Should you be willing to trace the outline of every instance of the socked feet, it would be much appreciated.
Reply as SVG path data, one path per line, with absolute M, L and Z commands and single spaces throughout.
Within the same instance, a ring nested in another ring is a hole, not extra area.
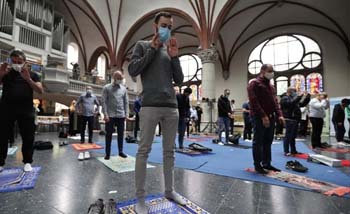
M 148 214 L 148 208 L 146 204 L 144 199 L 138 199 L 138 201 L 135 206 L 135 210 L 137 214 Z
M 183 206 L 187 204 L 184 198 L 180 195 L 174 191 L 173 191 L 169 193 L 166 192 L 165 194 L 165 198 L 166 198 L 175 202 L 180 205 L 184 205 Z

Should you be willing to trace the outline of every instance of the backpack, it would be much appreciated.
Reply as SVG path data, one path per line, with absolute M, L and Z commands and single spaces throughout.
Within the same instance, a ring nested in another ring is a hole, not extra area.
M 48 150 L 53 148 L 53 145 L 51 141 L 35 141 L 34 144 L 34 149 L 41 150 Z

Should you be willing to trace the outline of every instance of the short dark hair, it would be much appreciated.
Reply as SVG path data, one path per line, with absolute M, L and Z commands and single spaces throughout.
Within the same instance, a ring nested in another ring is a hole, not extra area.
M 269 64 L 263 64 L 261 67 L 260 72 L 263 71 L 267 70 L 271 65 Z
M 24 53 L 25 52 L 23 52 L 19 50 L 14 50 L 10 53 L 10 57 L 21 57 L 25 60 L 23 61 L 26 61 L 26 57 Z
M 350 100 L 346 98 L 345 98 L 341 100 L 341 103 L 347 105 L 349 105 L 350 104 Z
M 154 19 L 154 23 L 158 24 L 160 17 L 163 17 L 161 16 L 168 18 L 172 18 L 172 17 L 171 13 L 163 11 L 160 12 L 156 14 Z
M 191 94 L 192 93 L 192 89 L 188 87 L 184 89 L 184 93 L 188 93 Z

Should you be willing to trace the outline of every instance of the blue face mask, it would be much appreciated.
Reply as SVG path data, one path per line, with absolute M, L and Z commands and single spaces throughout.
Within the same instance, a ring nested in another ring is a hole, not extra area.
M 169 39 L 171 34 L 171 30 L 169 28 L 165 27 L 160 27 L 158 32 L 159 34 L 159 38 L 161 43 L 166 43 Z

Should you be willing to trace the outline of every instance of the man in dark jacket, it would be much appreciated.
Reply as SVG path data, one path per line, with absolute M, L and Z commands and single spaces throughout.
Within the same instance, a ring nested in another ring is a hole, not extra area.
M 300 107 L 304 107 L 309 103 L 310 99 L 310 94 L 306 93 L 302 94 L 297 94 L 295 87 L 289 87 L 286 94 L 281 98 L 280 103 L 283 115 L 285 119 L 285 123 L 286 133 L 284 139 L 284 152 L 286 156 L 298 154 L 295 143 L 295 139 L 297 136 L 298 125 L 301 118 L 301 112 Z M 291 150 L 289 151 L 289 146 Z
M 350 102 L 350 100 L 348 99 L 343 99 L 342 98 L 341 103 L 337 104 L 334 106 L 332 120 L 334 128 L 335 129 L 337 142 L 343 142 L 344 140 L 344 135 L 346 131 L 344 125 L 345 115 L 345 111 L 344 111 L 347 106 L 349 106 Z
M 192 92 L 191 88 L 186 88 L 182 94 L 178 94 L 176 95 L 178 104 L 179 115 L 178 132 L 178 136 L 179 148 L 182 149 L 183 149 L 183 141 L 185 133 L 186 128 L 186 124 L 189 122 L 190 114 L 190 108 L 189 97 Z
M 229 137 L 230 121 L 230 117 L 232 113 L 230 102 L 228 98 L 230 94 L 230 90 L 229 89 L 225 89 L 224 92 L 224 94 L 220 96 L 220 97 L 218 100 L 218 119 L 219 127 L 218 131 L 219 139 L 219 143 L 222 143 L 221 135 L 223 130 L 225 130 L 225 139 L 226 143 L 229 143 Z
M 248 88 L 248 92 L 250 108 L 250 114 L 252 118 L 254 128 L 253 151 L 253 155 L 254 161 L 255 171 L 261 174 L 265 174 L 269 173 L 265 170 L 281 171 L 271 165 L 271 147 L 273 139 L 275 126 L 275 120 L 278 118 L 283 125 L 284 119 L 276 98 L 275 89 L 270 82 L 274 75 L 274 70 L 272 66 L 268 64 L 264 64 L 261 68 L 259 75 L 257 79 L 250 82 Z

